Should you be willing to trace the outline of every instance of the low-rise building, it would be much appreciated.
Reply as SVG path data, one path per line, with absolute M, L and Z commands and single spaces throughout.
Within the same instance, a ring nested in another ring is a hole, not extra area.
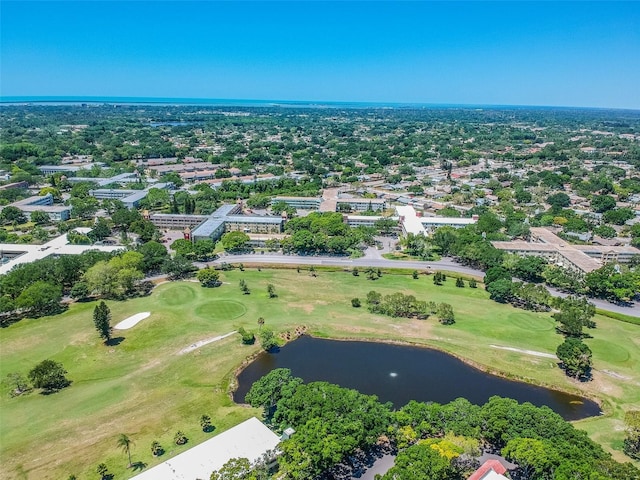
M 273 455 L 281 439 L 256 418 L 252 417 L 244 422 L 172 458 L 135 476 L 132 480 L 181 480 L 208 479 L 214 471 L 220 470 L 232 458 L 247 458 L 251 464 L 261 459 L 266 455 Z
M 530 241 L 496 241 L 492 243 L 495 248 L 511 253 L 526 256 L 540 256 L 564 268 L 584 274 L 596 270 L 607 263 L 628 263 L 634 255 L 640 255 L 640 250 L 630 246 L 579 245 L 572 245 L 562 239 L 549 230 L 539 227 L 531 227 L 530 232 Z
M 305 197 L 284 196 L 274 197 L 271 201 L 271 207 L 278 203 L 284 203 L 291 207 L 298 209 L 305 210 L 319 210 L 322 200 L 323 199 L 316 197 Z
M 338 211 L 343 206 L 347 207 L 353 211 L 383 211 L 386 207 L 386 200 L 384 199 L 350 198 L 338 198 L 336 202 Z
M 21 264 L 30 263 L 44 258 L 51 255 L 77 255 L 90 250 L 97 250 L 105 252 L 112 252 L 124 249 L 126 247 L 118 246 L 76 245 L 69 244 L 67 234 L 64 234 L 42 245 L 10 244 L 0 244 L 0 274 L 8 273 L 14 266 Z M 92 230 L 89 228 L 77 228 L 73 230 L 85 235 Z
M 10 205 L 17 208 L 30 220 L 32 212 L 41 211 L 47 214 L 52 221 L 68 220 L 70 217 L 71 207 L 62 205 L 54 205 L 54 200 L 52 194 L 50 193 L 42 196 L 34 196 L 14 202 Z

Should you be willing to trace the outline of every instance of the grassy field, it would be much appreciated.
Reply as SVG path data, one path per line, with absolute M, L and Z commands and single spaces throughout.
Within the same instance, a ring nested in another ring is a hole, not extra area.
M 128 478 L 136 473 L 126 469 L 127 456 L 115 446 L 118 434 L 125 433 L 133 439 L 132 458 L 151 466 L 212 436 L 200 430 L 199 416 L 209 414 L 218 433 L 259 412 L 233 403 L 228 394 L 236 369 L 248 357 L 259 351 L 259 346 L 243 346 L 236 334 L 183 355 L 179 351 L 195 342 L 227 333 L 240 327 L 258 330 L 257 318 L 265 317 L 266 325 L 282 333 L 303 325 L 313 334 L 323 337 L 396 340 L 432 346 L 452 353 L 490 371 L 592 397 L 601 403 L 606 415 L 576 422 L 622 461 L 626 458 L 620 453 L 624 411 L 640 407 L 640 326 L 598 315 L 588 343 L 594 353 L 594 381 L 582 384 L 566 378 L 551 359 L 492 348 L 491 344 L 552 353 L 563 339 L 554 331 L 554 323 L 549 314 L 527 312 L 491 302 L 483 289 L 456 288 L 452 279 L 440 287 L 434 286 L 430 277 L 386 274 L 376 282 L 347 272 L 320 272 L 313 278 L 304 270 L 224 271 L 222 287 L 207 290 L 192 281 L 160 284 L 149 297 L 110 303 L 113 325 L 137 312 L 150 311 L 152 315 L 128 331 L 116 331 L 114 337 L 122 337 L 118 346 L 103 346 L 93 326 L 92 313 L 95 303 L 73 304 L 69 311 L 59 316 L 24 320 L 0 331 L 0 376 L 15 372 L 25 373 L 45 357 L 64 363 L 73 385 L 48 397 L 37 393 L 11 399 L 5 385 L 0 398 L 0 478 L 59 479 L 75 474 L 80 478 L 95 478 L 95 465 L 104 461 L 116 478 Z M 353 296 L 363 299 L 372 288 L 384 294 L 399 291 L 413 294 L 421 299 L 452 303 L 458 323 L 447 328 L 432 320 L 393 319 L 350 307 Z M 152 457 L 149 446 L 157 439 L 168 452 L 157 460 Z M 186 433 L 190 443 L 178 448 L 172 441 L 177 429 Z M 243 296 L 237 284 L 244 277 L 252 293 Z M 279 297 L 269 300 L 266 286 L 273 283 Z

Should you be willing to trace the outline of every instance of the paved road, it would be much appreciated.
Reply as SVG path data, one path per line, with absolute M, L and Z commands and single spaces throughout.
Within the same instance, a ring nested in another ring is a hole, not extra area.
M 481 279 L 485 276 L 483 271 L 461 265 L 449 258 L 431 262 L 390 260 L 383 258 L 375 248 L 369 248 L 365 253 L 364 258 L 352 259 L 344 257 L 324 256 L 307 256 L 287 255 L 276 253 L 229 255 L 223 255 L 213 263 L 249 263 L 332 266 L 342 266 L 348 268 L 356 267 L 361 268 L 373 267 L 378 268 L 406 268 L 418 270 L 447 270 L 477 277 Z M 637 303 L 630 307 L 613 304 L 599 299 L 589 299 L 598 308 L 609 311 L 616 312 L 640 318 L 640 304 Z M 564 297 L 565 294 L 554 289 L 549 289 L 551 295 Z

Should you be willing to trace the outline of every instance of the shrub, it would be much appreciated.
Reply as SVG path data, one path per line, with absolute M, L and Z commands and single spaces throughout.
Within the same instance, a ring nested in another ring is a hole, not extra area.
M 155 441 L 151 443 L 151 452 L 154 457 L 156 457 L 160 456 L 164 453 L 164 449 L 162 447 L 159 442 Z
M 362 307 L 361 306 L 361 302 L 359 298 L 353 298 L 351 301 L 352 306 L 356 308 Z
M 255 336 L 252 332 L 248 331 L 246 331 L 243 327 L 239 327 L 238 332 L 242 338 L 242 343 L 246 345 L 250 345 L 254 343 L 255 341 Z
M 175 435 L 174 436 L 174 441 L 176 445 L 183 445 L 187 443 L 188 439 L 185 434 L 181 431 L 177 431 Z

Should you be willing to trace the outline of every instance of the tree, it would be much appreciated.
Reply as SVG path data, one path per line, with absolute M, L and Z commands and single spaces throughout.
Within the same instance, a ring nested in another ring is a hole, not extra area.
M 571 377 L 579 379 L 589 379 L 592 365 L 592 353 L 587 345 L 577 338 L 569 337 L 556 349 L 556 354 L 561 362 L 566 374 Z
M 412 277 L 413 279 L 417 279 L 419 278 L 419 274 L 417 270 L 414 270 L 412 273 Z
M 112 477 L 111 476 L 109 472 L 107 466 L 105 463 L 101 463 L 97 466 L 96 471 L 97 474 L 100 475 L 101 480 L 105 480 Z
M 390 218 L 381 218 L 374 223 L 374 227 L 378 230 L 380 234 L 384 235 L 388 235 L 398 226 L 397 222 Z
M 455 323 L 455 318 L 452 306 L 446 303 L 439 303 L 436 314 L 438 317 L 440 322 L 444 325 L 451 325 Z
M 544 440 L 531 438 L 514 438 L 508 442 L 502 450 L 502 455 L 518 464 L 519 468 L 522 470 L 524 479 L 542 478 L 550 478 L 546 475 L 552 471 L 559 462 L 554 446 L 549 442 Z
M 361 306 L 361 302 L 359 298 L 356 297 L 351 300 L 351 303 L 354 308 L 358 308 Z
M 125 434 L 120 434 L 117 440 L 117 446 L 123 450 L 128 456 L 128 468 L 131 468 L 132 464 L 131 457 L 131 448 L 133 441 Z
M 222 284 L 219 280 L 220 276 L 219 272 L 212 268 L 207 267 L 198 271 L 196 274 L 196 277 L 203 287 L 211 288 L 212 287 L 217 287 Z
M 259 335 L 262 348 L 266 351 L 270 351 L 278 347 L 278 343 L 275 335 L 273 331 L 267 328 L 262 328 Z
M 216 254 L 214 253 L 215 245 L 213 241 L 208 239 L 204 239 L 196 242 L 193 246 L 193 252 L 197 260 L 204 262 L 209 261 L 216 258 Z
M 603 238 L 613 238 L 617 236 L 617 232 L 614 228 L 607 225 L 601 225 L 593 229 L 593 234 L 599 236 Z
M 446 480 L 453 478 L 454 472 L 449 459 L 439 454 L 437 450 L 430 445 L 424 443 L 420 443 L 409 447 L 398 454 L 393 466 L 382 478 L 382 480 Z
M 210 480 L 248 480 L 251 469 L 251 464 L 247 458 L 231 458 L 218 470 L 213 472 L 210 477 Z
M 62 364 L 49 359 L 47 359 L 38 364 L 29 372 L 28 377 L 34 387 L 43 389 L 47 393 L 54 392 L 66 387 L 71 383 L 65 376 L 68 372 L 64 368 Z
M 96 329 L 100 335 L 101 338 L 107 343 L 111 340 L 111 328 L 110 324 L 111 316 L 110 310 L 103 300 L 94 309 L 93 316 L 94 324 Z
M 208 433 L 214 430 L 214 428 L 211 422 L 211 417 L 208 415 L 202 415 L 200 419 L 200 424 L 203 431 L 204 432 Z
M 259 317 L 257 321 L 258 325 L 260 330 L 265 323 L 265 319 L 263 317 Z
M 465 284 L 463 279 L 461 277 L 457 277 L 459 278 L 456 278 L 456 282 L 455 283 L 456 287 L 463 288 L 464 288 Z
M 268 284 L 267 287 L 269 298 L 275 298 L 278 296 L 275 290 L 275 286 L 272 284 Z
M 625 423 L 627 428 L 626 433 L 626 438 L 624 439 L 623 450 L 625 454 L 634 459 L 640 460 L 640 410 L 633 410 L 625 413 Z
M 501 266 L 495 266 L 486 270 L 484 280 L 485 285 L 487 286 L 493 282 L 497 280 L 504 279 L 511 280 L 512 276 L 510 272 L 505 268 Z
M 250 237 L 246 233 L 238 231 L 234 231 L 223 234 L 221 240 L 223 247 L 226 251 L 232 252 L 236 252 L 245 250 L 249 241 L 250 241 Z
M 270 413 L 282 397 L 290 396 L 297 387 L 302 384 L 302 379 L 291 376 L 291 369 L 281 368 L 276 368 L 252 384 L 252 385 L 245 397 L 245 401 L 253 407 L 257 408 L 261 407 L 265 409 L 265 416 L 268 417 Z
M 81 300 L 89 296 L 90 294 L 89 288 L 86 282 L 80 281 L 73 285 L 70 291 L 70 296 L 75 299 Z
M 607 223 L 618 225 L 624 225 L 628 220 L 632 219 L 635 215 L 633 210 L 625 207 L 626 208 L 615 208 L 611 210 L 606 211 L 603 215 L 603 220 Z
M 591 206 L 592 210 L 598 213 L 603 213 L 607 211 L 612 210 L 616 205 L 616 201 L 614 197 L 607 195 L 594 195 L 591 201 Z
M 94 222 L 91 231 L 87 235 L 92 242 L 103 240 L 111 234 L 111 229 L 106 219 L 101 217 Z
M 168 257 L 168 253 L 166 247 L 161 243 L 154 241 L 150 241 L 138 247 L 137 251 L 143 255 L 141 267 L 144 272 L 147 273 L 159 271 Z
M 475 279 L 471 278 L 469 281 L 469 287 L 472 288 L 477 288 L 477 283 Z
M 544 258 L 536 256 L 526 256 L 518 258 L 513 268 L 513 274 L 517 277 L 528 282 L 539 283 L 544 280 L 542 273 L 548 262 Z
M 183 238 L 179 238 L 172 243 L 170 247 L 176 254 L 191 258 L 195 255 L 195 248 L 194 244 L 189 240 Z
M 255 341 L 255 336 L 251 331 L 247 331 L 242 327 L 241 326 L 238 330 L 239 335 L 240 334 L 242 339 L 242 343 L 246 345 L 252 345 Z
M 17 207 L 11 206 L 5 206 L 0 212 L 0 221 L 3 224 L 13 224 L 13 225 L 25 223 L 26 222 L 26 218 L 22 212 Z
M 510 301 L 512 297 L 513 282 L 509 279 L 501 279 L 493 282 L 487 285 L 486 288 L 490 295 L 490 298 L 495 301 L 501 303 L 506 303 Z
M 239 283 L 240 288 L 243 293 L 243 294 L 247 295 L 250 294 L 250 290 L 245 280 L 243 279 L 241 279 Z
M 501 229 L 503 225 L 501 220 L 494 214 L 490 212 L 486 212 L 479 216 L 478 220 L 476 224 L 476 230 L 479 232 L 483 232 L 487 234 L 497 232 Z
M 36 316 L 51 315 L 59 312 L 61 308 L 60 303 L 62 296 L 62 287 L 45 281 L 36 281 L 24 289 L 15 302 L 15 306 L 20 309 L 23 309 Z
M 559 305 L 560 311 L 553 314 L 552 317 L 559 322 L 558 331 L 566 336 L 580 338 L 583 336 L 582 327 L 595 328 L 596 324 L 592 319 L 596 313 L 594 305 L 584 298 L 570 296 L 563 299 L 557 299 L 556 301 Z
M 39 225 L 45 225 L 51 222 L 51 220 L 49 216 L 46 212 L 37 210 L 31 213 L 30 218 L 31 221 Z
M 176 280 L 190 277 L 197 268 L 189 259 L 182 255 L 177 254 L 173 257 L 167 258 L 164 262 L 161 269 L 163 273 L 167 274 L 171 280 Z
M 547 197 L 547 203 L 557 210 L 568 207 L 570 204 L 570 197 L 566 194 L 561 192 L 559 193 L 553 194 Z

